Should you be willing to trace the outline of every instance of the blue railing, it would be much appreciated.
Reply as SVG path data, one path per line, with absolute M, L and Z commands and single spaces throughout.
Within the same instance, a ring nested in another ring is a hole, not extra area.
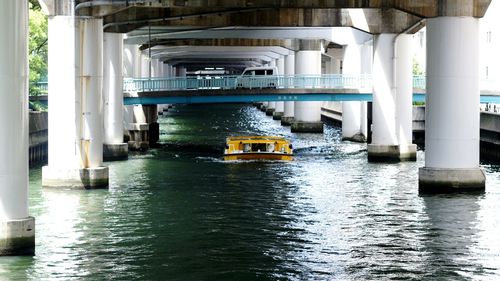
M 158 91 L 181 90 L 220 89 L 229 89 L 246 88 L 250 89 L 259 88 L 270 88 L 287 89 L 296 88 L 300 89 L 313 88 L 340 89 L 364 89 L 372 87 L 372 79 L 371 75 L 348 75 L 332 74 L 330 75 L 314 75 L 270 76 L 255 77 L 229 76 L 189 77 L 157 78 L 125 78 L 123 88 L 124 92 L 139 92 Z M 481 91 L 499 91 L 500 81 L 494 80 L 480 80 Z M 426 79 L 425 75 L 413 75 L 413 88 L 425 90 L 426 86 Z M 48 93 L 48 82 L 39 82 L 35 84 L 42 93 Z
M 124 92 L 131 92 L 160 91 L 178 90 L 219 89 L 230 89 L 245 88 L 249 89 L 262 88 L 276 88 L 280 89 L 297 88 L 368 88 L 372 86 L 371 75 L 301 75 L 285 76 L 224 76 L 173 78 L 133 78 L 124 79 Z

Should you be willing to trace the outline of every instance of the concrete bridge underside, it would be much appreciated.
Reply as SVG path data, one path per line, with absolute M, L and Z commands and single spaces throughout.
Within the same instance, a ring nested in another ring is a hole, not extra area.
M 485 175 L 479 167 L 479 118 L 478 43 L 479 19 L 484 15 L 491 0 L 365 0 L 361 1 L 285 0 L 155 0 L 101 1 L 39 0 L 49 18 L 49 92 L 51 96 L 49 120 L 49 162 L 42 172 L 44 186 L 91 188 L 106 187 L 109 180 L 107 168 L 103 164 L 103 145 L 123 147 L 123 126 L 122 55 L 123 41 L 120 33 L 128 33 L 135 44 L 142 44 L 145 51 L 157 57 L 133 61 L 144 64 L 140 77 L 152 76 L 152 69 L 164 67 L 162 59 L 177 66 L 176 74 L 186 75 L 185 64 L 191 60 L 224 59 L 220 52 L 199 50 L 198 57 L 169 55 L 185 46 L 224 47 L 241 46 L 243 40 L 276 39 L 282 41 L 246 42 L 248 48 L 280 47 L 272 51 L 257 50 L 248 57 L 236 55 L 237 60 L 277 65 L 282 74 L 321 74 L 325 59 L 331 61 L 331 71 L 340 71 L 340 64 L 325 49 L 335 52 L 342 49 L 343 73 L 363 73 L 363 57 L 366 53 L 366 40 L 370 40 L 373 52 L 369 59 L 374 76 L 373 97 L 373 138 L 368 147 L 368 160 L 388 156 L 403 159 L 414 158 L 415 148 L 411 141 L 411 61 L 409 54 L 409 34 L 421 28 L 424 19 L 427 26 L 427 38 L 426 155 L 425 166 L 419 170 L 419 185 L 422 191 L 485 190 Z M 1 120 L 3 128 L 17 128 L 8 134 L 2 134 L 0 168 L 0 221 L 2 229 L 0 236 L 0 254 L 34 254 L 34 219 L 29 216 L 27 205 L 28 165 L 27 156 L 27 106 L 18 106 L 27 103 L 27 55 L 26 51 L 27 1 L 0 0 L 0 35 L 5 43 L 0 46 L 0 78 L 6 82 L 0 84 L 0 93 L 4 99 L 0 112 L 9 113 Z M 320 129 L 320 101 L 294 102 L 296 128 L 311 126 Z M 361 42 L 341 40 L 339 33 L 307 39 L 307 28 L 349 27 L 360 34 L 373 37 Z M 296 28 L 306 28 L 300 37 L 262 37 L 262 31 L 256 30 L 247 38 L 248 26 L 257 29 L 281 29 L 282 35 Z M 343 113 L 350 126 L 359 126 L 359 116 L 364 114 L 361 103 L 345 103 Z M 230 38 L 226 42 L 174 41 L 179 39 L 199 40 L 208 38 Z M 284 49 L 289 51 L 287 56 L 278 53 Z M 134 123 L 140 128 L 142 119 Z M 353 133 L 365 130 L 359 127 Z

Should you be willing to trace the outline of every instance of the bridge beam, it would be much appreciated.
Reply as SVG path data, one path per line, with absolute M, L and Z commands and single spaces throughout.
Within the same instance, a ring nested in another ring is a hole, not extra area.
M 0 105 L 0 126 L 2 130 L 0 138 L 0 256 L 9 255 L 34 255 L 35 247 L 35 219 L 29 216 L 28 207 L 28 88 L 28 56 L 27 52 L 28 24 L 28 12 L 27 1 L 20 1 L 0 0 L 0 36 L 1 40 L 0 49 L 0 94 L 2 101 Z
M 291 125 L 291 131 L 294 132 L 323 133 L 323 124 L 321 120 L 321 109 L 322 101 L 309 101 L 307 102 L 295 102 L 294 110 L 295 112 L 294 120 Z M 310 74 L 314 75 L 321 74 L 321 42 L 312 42 L 312 44 L 301 46 L 301 50 L 296 52 L 295 68 L 296 74 Z
M 478 190 L 483 191 L 485 187 L 485 174 L 479 167 L 479 77 L 478 69 L 479 57 L 479 20 L 471 17 L 438 17 L 427 20 L 427 82 L 425 135 L 426 141 L 425 166 L 419 169 L 419 192 L 442 192 L 468 190 Z
M 103 156 L 104 160 L 120 160 L 128 158 L 128 144 L 123 142 L 123 122 L 123 38 L 122 34 L 116 33 L 104 33 L 103 52 L 103 86 L 104 108 L 104 141 Z
M 103 145 L 102 86 L 103 73 L 102 56 L 103 40 L 102 19 L 86 18 L 80 18 L 72 16 L 55 16 L 49 18 L 49 92 L 51 97 L 49 103 L 50 110 L 49 119 L 49 146 L 48 165 L 42 168 L 42 185 L 46 187 L 96 188 L 107 188 L 109 179 L 108 168 L 103 166 Z

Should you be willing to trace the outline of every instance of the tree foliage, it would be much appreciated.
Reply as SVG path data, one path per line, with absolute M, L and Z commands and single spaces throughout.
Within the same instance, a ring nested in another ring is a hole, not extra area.
M 48 46 L 47 42 L 48 38 L 47 36 L 48 24 L 47 17 L 42 12 L 37 0 L 30 0 L 29 7 L 29 36 L 28 51 L 30 72 L 29 76 L 30 88 L 30 94 L 35 95 L 39 94 L 41 90 L 34 84 L 47 76 L 47 62 Z

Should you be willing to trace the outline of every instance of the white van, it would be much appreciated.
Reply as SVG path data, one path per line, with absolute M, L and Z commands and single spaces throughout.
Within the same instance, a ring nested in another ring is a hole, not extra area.
M 236 88 L 276 88 L 278 84 L 278 71 L 277 67 L 269 66 L 264 66 L 260 67 L 249 67 L 245 68 L 242 74 L 236 78 Z

